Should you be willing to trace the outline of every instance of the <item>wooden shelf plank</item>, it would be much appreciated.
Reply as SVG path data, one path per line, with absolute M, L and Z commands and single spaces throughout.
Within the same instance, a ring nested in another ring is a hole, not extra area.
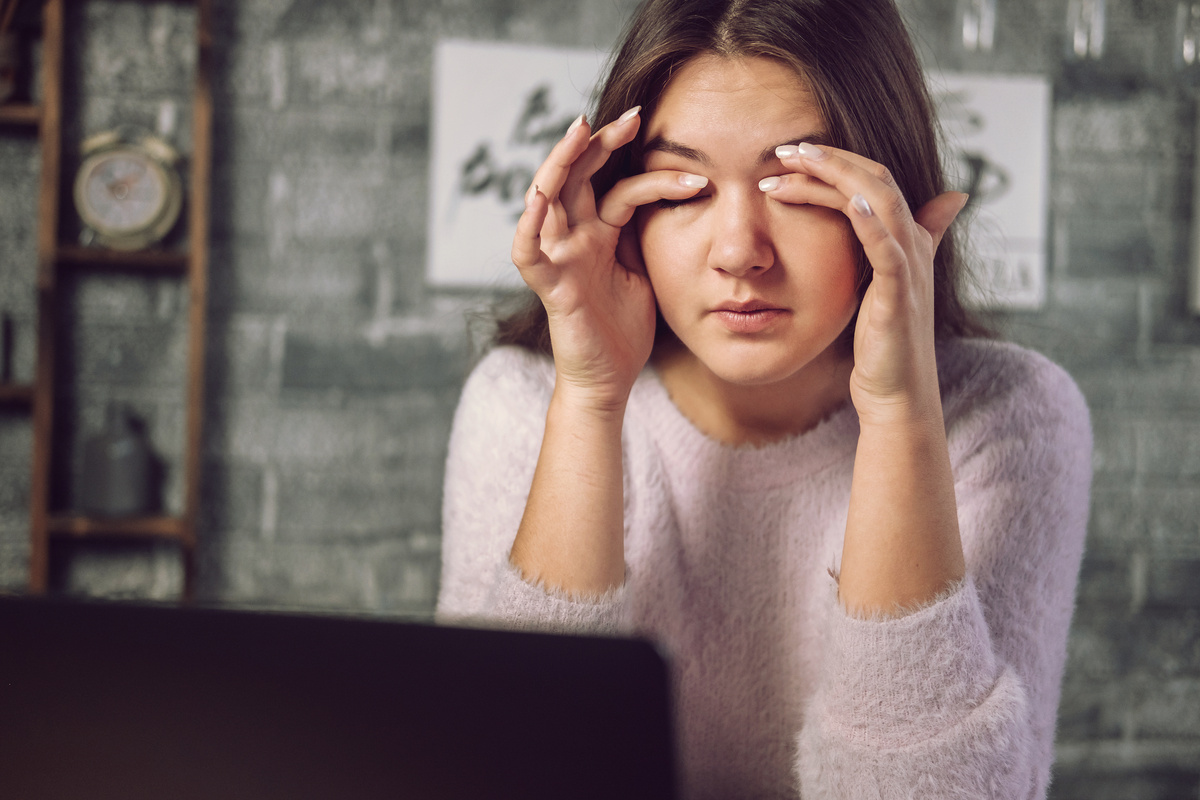
M 26 126 L 35 128 L 40 125 L 42 117 L 42 107 L 26 103 L 12 103 L 10 104 L 0 104 L 0 125 L 21 126 Z
M 34 398 L 34 387 L 30 384 L 23 384 L 8 382 L 4 382 L 0 384 L 0 406 L 27 405 L 31 406 Z
M 98 518 L 76 515 L 57 515 L 49 518 L 48 527 L 50 534 L 58 537 L 93 538 L 170 539 L 185 545 L 190 544 L 183 519 L 171 516 L 156 516 L 117 518 Z
M 60 265 L 78 268 L 90 268 L 108 270 L 126 270 L 185 274 L 188 269 L 188 253 L 162 250 L 123 251 L 77 246 L 60 246 L 56 252 L 56 259 Z

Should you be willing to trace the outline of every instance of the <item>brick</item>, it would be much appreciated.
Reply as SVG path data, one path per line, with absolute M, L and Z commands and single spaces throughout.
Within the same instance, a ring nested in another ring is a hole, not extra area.
M 361 39 L 327 30 L 319 37 L 305 37 L 294 40 L 290 60 L 289 87 L 296 102 L 307 104 L 337 103 L 364 106 L 380 106 L 397 97 L 401 89 L 392 78 L 394 71 L 392 64 L 396 56 L 387 46 L 365 46 Z
M 1132 694 L 1131 720 L 1138 738 L 1153 739 L 1195 738 L 1200 730 L 1200 678 L 1179 678 L 1165 681 L 1148 681 L 1136 685 Z
M 1155 191 L 1158 174 L 1156 163 L 1147 159 L 1133 160 L 1109 156 L 1100 158 L 1067 158 L 1054 165 L 1050 183 L 1053 188 L 1052 201 L 1057 215 L 1077 216 L 1081 218 L 1104 217 L 1106 222 L 1119 222 L 1123 217 L 1138 213 L 1148 205 L 1153 205 L 1159 200 Z
M 189 5 L 146 6 L 99 2 L 83 6 L 80 22 L 83 31 L 80 62 L 96 66 L 82 72 L 82 89 L 92 94 L 110 92 L 115 88 L 130 94 L 158 93 L 179 94 L 187 91 L 195 58 L 195 9 Z
M 262 469 L 255 465 L 230 464 L 207 461 L 204 466 L 201 487 L 202 498 L 199 536 L 207 542 L 214 537 L 225 540 L 236 534 L 254 534 L 260 529 L 262 517 L 262 504 L 263 482 Z
M 1200 558 L 1200 486 L 1184 485 L 1183 486 L 1146 488 L 1143 492 L 1145 499 L 1145 509 L 1142 523 L 1150 535 L 1155 552 L 1163 556 L 1173 556 L 1191 558 Z
M 319 389 L 337 388 L 362 391 L 390 391 L 417 388 L 435 388 L 461 384 L 466 372 L 465 359 L 463 352 L 448 350 L 437 336 L 416 336 L 390 340 L 379 348 L 361 340 L 341 341 L 318 341 L 308 337 L 288 334 L 283 365 L 283 387 L 288 388 Z
M 290 543 L 263 543 L 240 539 L 233 542 L 219 542 L 204 551 L 199 567 L 198 595 L 202 601 L 211 599 L 238 606 L 282 610 L 362 611 L 387 611 L 368 606 L 367 586 L 375 561 L 390 557 L 403 558 L 405 551 L 402 541 L 391 547 L 366 548 L 336 544 Z
M 1200 410 L 1200 354 L 1169 355 L 1165 353 L 1156 353 L 1153 359 L 1134 364 L 1128 363 L 1096 362 L 1070 370 L 1085 395 L 1090 408 L 1129 411 L 1162 411 L 1186 417 L 1188 413 Z
M 50 585 L 53 591 L 74 595 L 123 599 L 178 600 L 182 587 L 182 561 L 177 547 L 166 543 L 106 543 L 102 545 L 61 541 L 51 548 Z
M 1150 606 L 1200 609 L 1200 559 L 1190 558 L 1162 559 L 1150 559 L 1148 566 L 1148 592 L 1147 601 Z
M 370 540 L 393 537 L 412 529 L 435 529 L 440 521 L 441 477 L 435 460 L 412 469 L 382 469 L 377 467 L 362 471 L 348 472 L 344 470 L 283 472 L 279 480 L 278 539 L 323 540 L 329 541 Z
M 1111 681 L 1093 681 L 1072 679 L 1069 674 L 1063 684 L 1057 722 L 1057 739 L 1061 742 L 1114 739 L 1120 737 L 1125 714 L 1125 703 L 1123 687 Z
M 1093 453 L 1092 464 L 1095 475 L 1101 478 L 1126 479 L 1134 474 L 1137 468 L 1137 438 L 1135 432 L 1135 423 L 1127 413 L 1114 413 L 1101 409 L 1092 411 L 1091 417 L 1093 433 Z
M 1108 555 L 1127 553 L 1145 544 L 1149 537 L 1143 517 L 1145 512 L 1139 492 L 1127 484 L 1118 486 L 1098 484 L 1092 490 L 1087 542 L 1089 549 Z
M 26 531 L 20 542 L 6 535 L 4 540 L 0 542 L 0 593 L 8 592 L 18 594 L 26 591 L 28 584 L 28 559 L 29 555 L 28 534 Z
M 1110 623 L 1110 637 L 1125 654 L 1125 664 L 1131 673 L 1163 679 L 1189 678 L 1200 679 L 1200 611 L 1195 608 L 1167 607 L 1152 603 L 1133 620 L 1113 619 Z
M 213 313 L 231 313 L 278 314 L 314 319 L 338 319 L 351 324 L 364 319 L 373 310 L 377 265 L 372 255 L 370 242 L 329 244 L 317 241 L 305 247 L 290 248 L 285 257 L 272 257 L 265 238 L 237 243 L 233 248 L 222 247 L 212 261 L 216 265 L 210 286 L 210 308 Z
M 1168 234 L 1170 226 L 1160 220 L 1115 215 L 1111 217 L 1084 217 L 1074 216 L 1059 220 L 1058 225 L 1067 231 L 1066 261 L 1062 265 L 1072 278 L 1092 278 L 1157 274 L 1171 267 L 1166 257 L 1170 251 L 1164 249 L 1161 239 Z
M 267 166 L 240 162 L 233 159 L 218 159 L 214 162 L 211 180 L 212 201 L 210 227 L 214 242 L 218 243 L 247 235 L 261 237 L 271 232 L 268 219 L 271 207 L 270 194 L 270 175 L 273 168 Z M 214 271 L 221 268 L 220 263 L 214 260 Z
M 75 321 L 59 342 L 59 358 L 63 367 L 74 372 L 79 383 L 112 386 L 147 386 L 176 387 L 181 385 L 186 375 L 186 326 L 182 320 L 156 323 L 128 324 Z
M 141 275 L 110 273 L 69 273 L 60 278 L 59 289 L 62 314 L 73 322 L 116 321 L 124 327 L 130 323 L 152 323 L 173 322 L 186 314 L 186 283 L 175 277 L 154 278 Z
M 233 317 L 209 317 L 206 328 L 206 392 L 210 398 L 220 397 L 234 391 L 263 391 L 269 389 L 274 365 L 271 352 L 272 340 L 277 322 L 275 318 L 249 315 L 238 315 Z
M 1145 420 L 1137 425 L 1138 472 L 1152 479 L 1165 480 L 1188 480 L 1200 477 L 1200 422 L 1176 419 Z
M 1068 156 L 1084 153 L 1104 153 L 1123 158 L 1131 155 L 1168 154 L 1180 151 L 1187 133 L 1178 129 L 1176 107 L 1170 98 L 1156 93 L 1145 92 L 1122 98 L 1109 98 L 1079 94 L 1068 97 L 1059 96 L 1056 100 L 1053 115 L 1053 144 L 1056 153 Z
M 29 460 L 27 455 L 24 464 L 20 463 L 14 458 L 11 462 L 6 456 L 0 464 L 0 529 L 8 528 L 17 529 L 28 524 L 30 511 L 31 487 Z
M 1085 555 L 1081 566 L 1077 594 L 1077 606 L 1081 612 L 1085 609 L 1104 616 L 1110 613 L 1128 610 L 1131 600 L 1130 569 L 1130 559 L 1126 557 L 1108 557 L 1089 554 Z
M 1139 326 L 1138 288 L 1135 282 L 1121 279 L 1103 280 L 1053 280 L 1047 310 L 1037 315 L 1015 315 L 1009 319 L 1011 337 L 1016 341 L 1046 354 L 1072 371 L 1096 364 L 1111 365 L 1114 359 L 1132 359 L 1137 353 Z
M 1132 797 L 1141 800 L 1176 800 L 1193 797 L 1200 793 L 1200 771 L 1183 769 L 1160 769 L 1150 770 L 1132 769 L 1122 773 L 1097 775 L 1090 772 L 1061 770 L 1056 769 L 1048 796 L 1049 800 L 1127 800 Z
M 309 109 L 273 111 L 257 108 L 244 109 L 237 114 L 214 119 L 214 138 L 231 143 L 236 150 L 239 162 L 294 163 L 301 164 L 305 160 L 320 158 L 353 162 L 382 151 L 383 145 L 390 145 L 391 127 L 386 114 L 349 114 L 336 110 L 325 110 L 317 107 Z
M 212 456 L 257 463 L 272 461 L 298 465 L 303 463 L 346 466 L 360 472 L 363 463 L 381 463 L 397 467 L 426 459 L 443 460 L 454 407 L 454 399 L 425 391 L 413 391 L 376 401 L 344 405 L 337 397 L 332 404 L 277 405 L 264 397 L 249 397 L 212 408 L 211 431 L 206 443 Z

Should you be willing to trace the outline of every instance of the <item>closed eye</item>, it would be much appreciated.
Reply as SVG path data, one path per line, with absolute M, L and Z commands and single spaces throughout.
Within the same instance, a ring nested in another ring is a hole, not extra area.
M 670 210 L 709 197 L 705 194 L 700 194 L 692 197 L 679 200 L 661 199 L 654 203 L 655 209 Z

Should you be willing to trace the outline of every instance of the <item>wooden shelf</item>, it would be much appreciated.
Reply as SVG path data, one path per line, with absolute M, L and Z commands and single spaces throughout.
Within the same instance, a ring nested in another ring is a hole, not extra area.
M 34 398 L 34 387 L 30 384 L 22 384 L 7 382 L 1 382 L 0 387 L 0 406 L 15 406 L 20 405 L 31 406 Z
M 48 521 L 48 529 L 51 536 L 81 539 L 90 538 L 167 539 L 187 543 L 187 527 L 181 518 L 169 516 L 158 516 L 115 518 L 96 518 L 74 515 L 51 516 Z
M 10 104 L 0 104 L 0 125 L 36 127 L 40 125 L 42 117 L 41 107 L 25 103 L 14 103 Z
M 56 260 L 60 265 L 74 268 L 128 271 L 160 272 L 183 274 L 188 271 L 188 254 L 184 252 L 161 250 L 123 251 L 79 246 L 59 246 L 56 252 Z

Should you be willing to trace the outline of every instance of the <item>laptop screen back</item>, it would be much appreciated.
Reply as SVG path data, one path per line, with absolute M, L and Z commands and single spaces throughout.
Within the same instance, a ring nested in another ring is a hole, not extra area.
M 225 799 L 236 798 L 448 798 L 674 798 L 675 769 L 666 665 L 650 642 L 441 627 L 387 621 L 0 597 L 0 796 L 18 798 Z

